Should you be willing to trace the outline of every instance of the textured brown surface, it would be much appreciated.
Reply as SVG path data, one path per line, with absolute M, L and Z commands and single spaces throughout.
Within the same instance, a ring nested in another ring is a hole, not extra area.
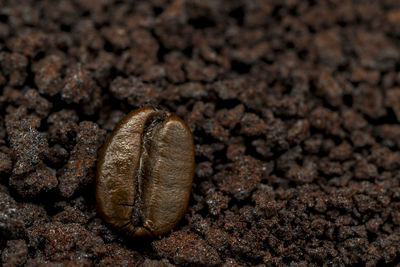
M 400 4 L 398 0 L 328 0 L 314 1 L 292 0 L 236 0 L 232 1 L 192 0 L 117 1 L 109 0 L 11 1 L 0 0 L 0 252 L 2 265 L 63 266 L 157 266 L 188 265 L 263 266 L 267 265 L 296 266 L 345 265 L 350 266 L 395 265 L 400 263 L 400 78 L 399 72 L 400 48 Z M 118 121 L 131 111 L 146 104 L 162 105 L 186 121 L 194 135 L 196 166 L 191 200 L 185 217 L 171 234 L 159 239 L 143 241 L 132 241 L 110 229 L 96 213 L 94 191 L 95 169 L 98 151 Z

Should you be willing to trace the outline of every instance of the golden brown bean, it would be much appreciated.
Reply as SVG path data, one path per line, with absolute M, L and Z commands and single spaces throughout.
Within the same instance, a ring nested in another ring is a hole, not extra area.
M 184 121 L 167 111 L 149 107 L 145 107 L 134 111 L 121 120 L 114 130 L 102 149 L 98 160 L 96 186 L 96 196 L 98 210 L 106 222 L 121 230 L 125 231 L 133 236 L 158 236 L 169 232 L 179 221 L 185 213 L 189 200 L 194 171 L 194 150 L 192 134 Z

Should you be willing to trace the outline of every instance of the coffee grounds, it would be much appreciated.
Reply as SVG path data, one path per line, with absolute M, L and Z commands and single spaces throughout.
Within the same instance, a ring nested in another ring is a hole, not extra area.
M 3 266 L 265 266 L 352 266 L 395 265 L 400 263 L 400 107 L 399 42 L 400 4 L 397 0 L 363 1 L 239 0 L 235 1 L 183 0 L 121 1 L 116 0 L 32 1 L 0 0 L 0 261 Z M 97 153 L 118 121 L 131 111 L 148 103 L 168 109 L 184 119 L 192 130 L 195 142 L 196 168 L 191 200 L 185 217 L 171 234 L 151 240 L 134 240 L 106 225 L 96 212 L 94 184 Z

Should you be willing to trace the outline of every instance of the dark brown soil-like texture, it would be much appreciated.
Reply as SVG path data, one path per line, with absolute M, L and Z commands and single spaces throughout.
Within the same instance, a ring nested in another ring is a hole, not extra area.
M 162 0 L 144 1 L 92 0 L 28 1 L 0 0 L 0 266 L 173 266 L 352 266 L 397 265 L 400 261 L 400 0 L 360 1 L 312 0 Z M 169 235 L 153 240 L 133 240 L 111 228 L 97 215 L 94 197 L 95 168 L 99 150 L 118 121 L 129 112 L 146 104 L 157 105 L 168 109 L 185 120 L 193 132 L 195 144 L 196 168 L 189 208 L 183 220 Z

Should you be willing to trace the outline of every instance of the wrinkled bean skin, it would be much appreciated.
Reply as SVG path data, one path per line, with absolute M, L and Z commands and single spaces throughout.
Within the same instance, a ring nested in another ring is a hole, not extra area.
M 106 222 L 120 230 L 134 237 L 146 237 L 159 236 L 171 231 L 184 215 L 188 205 L 194 173 L 194 148 L 192 134 L 184 121 L 167 111 L 151 107 L 144 107 L 130 113 L 120 121 L 103 147 L 100 153 L 97 166 L 96 193 L 97 207 L 100 214 Z

